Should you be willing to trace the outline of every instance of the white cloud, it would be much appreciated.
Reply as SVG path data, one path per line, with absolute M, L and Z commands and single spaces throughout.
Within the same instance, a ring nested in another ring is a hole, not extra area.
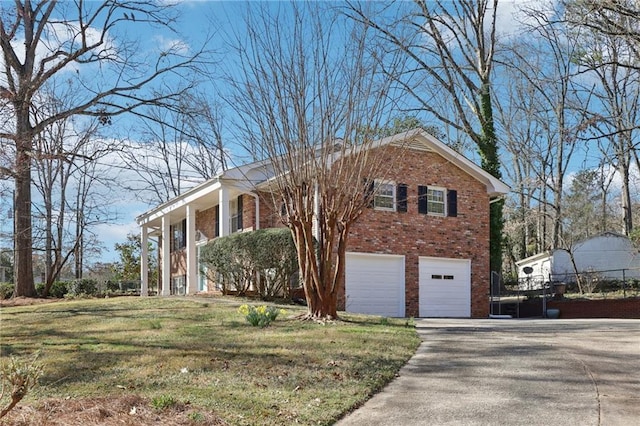
M 155 35 L 154 39 L 159 50 L 159 51 L 173 54 L 182 55 L 187 55 L 190 51 L 190 46 L 184 41 L 179 39 L 175 39 L 167 38 L 162 35 Z
M 534 19 L 528 16 L 525 10 L 530 9 L 534 9 L 538 11 L 542 11 L 544 15 L 550 16 L 553 12 L 556 0 L 501 0 L 498 4 L 496 20 L 496 26 L 498 37 L 510 37 L 519 35 L 527 25 L 535 25 L 536 23 Z

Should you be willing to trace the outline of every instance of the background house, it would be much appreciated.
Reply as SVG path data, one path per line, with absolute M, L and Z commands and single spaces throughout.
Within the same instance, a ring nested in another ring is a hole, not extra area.
M 377 188 L 373 203 L 351 228 L 346 255 L 345 288 L 339 299 L 340 307 L 347 311 L 398 317 L 409 316 L 432 317 L 484 317 L 488 316 L 489 270 L 489 208 L 491 201 L 507 192 L 507 186 L 421 129 L 417 129 L 380 140 L 378 146 L 389 146 L 402 152 L 403 163 L 383 176 L 368 176 Z M 278 208 L 267 191 L 269 179 L 274 176 L 267 160 L 233 169 L 139 216 L 143 246 L 150 236 L 160 240 L 160 294 L 191 294 L 201 291 L 215 291 L 215 283 L 208 282 L 198 264 L 198 249 L 210 240 L 230 233 L 279 226 Z M 148 284 L 143 281 L 143 295 Z M 143 264 L 143 277 L 148 266 Z
M 572 264 L 569 252 L 563 249 L 559 249 L 535 255 L 517 262 L 519 283 L 519 289 L 540 289 L 543 282 L 575 282 L 575 272 L 592 274 L 602 279 L 625 279 L 640 278 L 640 254 L 627 237 L 613 232 L 607 232 L 575 243 L 571 249 L 575 260 L 576 269 Z M 525 274 L 524 267 L 531 267 L 533 272 Z

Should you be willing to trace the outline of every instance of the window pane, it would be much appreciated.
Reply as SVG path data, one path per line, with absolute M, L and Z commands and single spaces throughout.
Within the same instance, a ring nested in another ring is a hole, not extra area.
M 376 194 L 374 198 L 374 207 L 393 210 L 395 207 L 394 203 L 395 193 L 395 185 L 391 183 L 381 182 L 376 182 Z
M 380 184 L 378 188 L 378 194 L 382 196 L 386 196 L 390 197 L 393 196 L 393 185 L 384 183 L 386 184 Z
M 444 190 L 441 190 L 429 188 L 427 192 L 428 208 L 428 212 L 431 213 L 440 214 L 444 215 L 445 211 L 444 196 Z
M 374 203 L 375 207 L 393 209 L 394 205 L 393 201 L 393 197 L 383 196 L 379 195 L 375 197 L 375 201 Z

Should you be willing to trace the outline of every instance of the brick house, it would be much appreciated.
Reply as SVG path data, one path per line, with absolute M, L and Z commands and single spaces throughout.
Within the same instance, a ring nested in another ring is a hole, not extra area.
M 340 310 L 398 317 L 408 316 L 431 317 L 487 317 L 489 307 L 489 203 L 509 192 L 507 186 L 464 157 L 422 130 L 417 129 L 380 140 L 380 144 L 404 151 L 402 164 L 381 180 L 376 180 L 377 191 L 373 203 L 351 228 L 347 249 L 344 294 L 340 295 Z M 160 270 L 159 294 L 164 295 L 215 291 L 215 283 L 208 282 L 198 265 L 199 249 L 211 239 L 233 233 L 281 225 L 270 197 L 259 191 L 260 185 L 273 176 L 267 160 L 234 168 L 137 217 L 144 248 L 151 235 L 159 239 Z M 142 255 L 142 294 L 148 294 L 146 255 Z

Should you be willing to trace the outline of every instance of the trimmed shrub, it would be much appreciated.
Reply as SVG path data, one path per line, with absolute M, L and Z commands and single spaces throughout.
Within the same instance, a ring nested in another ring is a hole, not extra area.
M 52 285 L 49 291 L 49 296 L 55 298 L 62 298 L 67 294 L 68 290 L 68 283 L 66 282 L 59 281 L 55 281 Z
M 13 294 L 14 288 L 14 284 L 10 283 L 0 283 L 0 300 L 9 299 Z
M 74 297 L 83 296 L 81 295 L 91 296 L 95 296 L 97 293 L 97 281 L 90 279 L 79 279 L 69 282 L 67 288 L 67 295 Z
M 201 250 L 201 262 L 207 266 L 211 277 L 221 288 L 224 294 L 234 291 L 243 296 L 250 287 L 256 288 L 263 298 L 271 298 L 279 295 L 289 297 L 290 284 L 298 269 L 296 249 L 289 228 L 268 228 L 216 238 Z

